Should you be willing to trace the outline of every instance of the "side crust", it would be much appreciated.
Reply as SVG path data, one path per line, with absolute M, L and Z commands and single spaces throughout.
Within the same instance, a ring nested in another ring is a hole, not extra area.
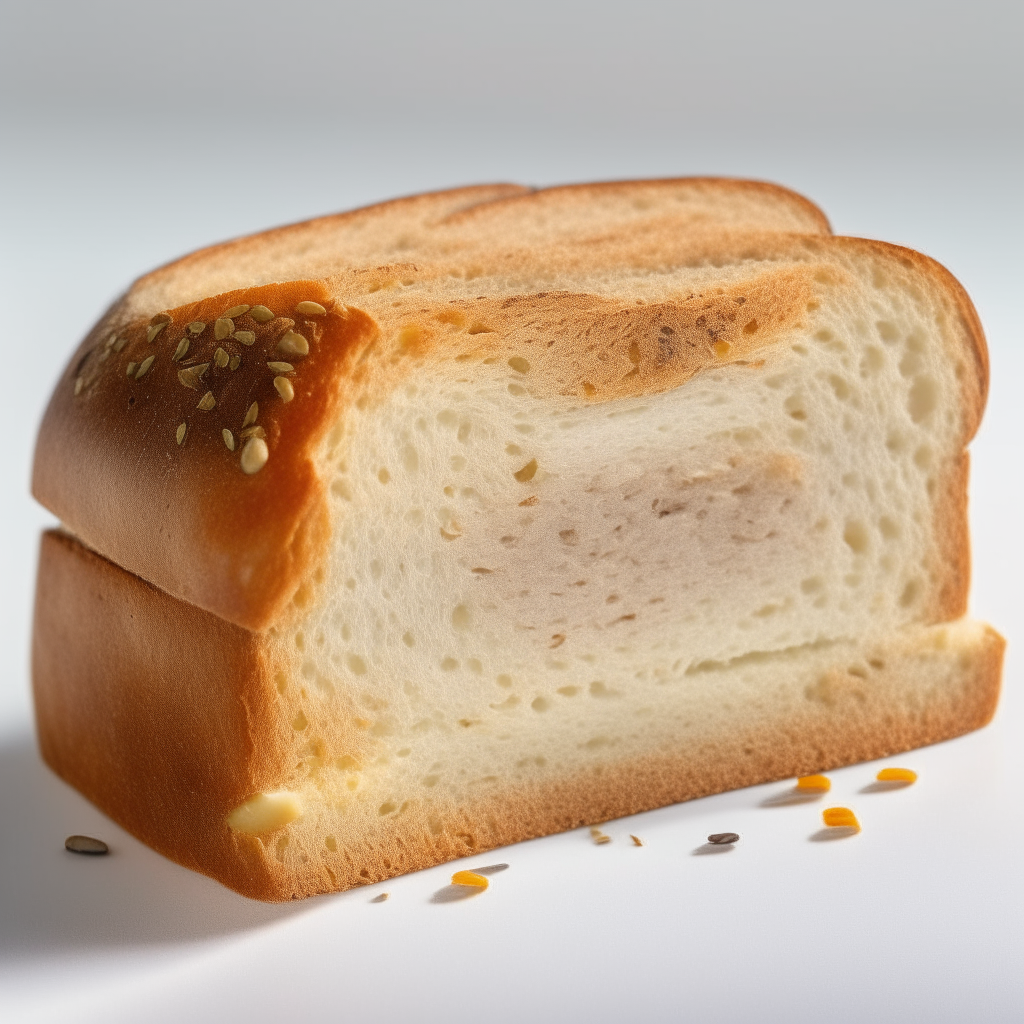
M 338 833 L 337 850 L 303 860 L 284 855 L 275 835 L 263 840 L 234 833 L 224 824 L 228 812 L 255 792 L 273 789 L 288 777 L 294 742 L 273 684 L 277 663 L 272 642 L 171 597 L 91 553 L 67 536 L 51 530 L 42 540 L 33 643 L 33 675 L 40 749 L 49 766 L 135 836 L 178 863 L 208 875 L 246 896 L 275 902 L 341 890 L 504 845 L 705 795 L 889 755 L 963 734 L 988 723 L 997 704 L 1004 640 L 989 627 L 973 627 L 967 639 L 956 639 L 957 624 L 932 630 L 928 644 L 887 651 L 883 667 L 866 678 L 849 670 L 841 650 L 823 673 L 820 662 L 776 675 L 773 687 L 756 688 L 756 700 L 731 669 L 720 677 L 722 714 L 694 742 L 692 736 L 640 756 L 602 761 L 567 778 L 528 785 L 495 784 L 490 793 L 451 807 L 413 810 L 399 816 L 352 820 L 349 834 Z

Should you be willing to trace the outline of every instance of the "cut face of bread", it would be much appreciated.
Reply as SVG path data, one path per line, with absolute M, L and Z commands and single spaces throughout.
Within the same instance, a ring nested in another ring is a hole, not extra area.
M 585 246 L 573 234 L 600 196 L 573 196 L 503 198 L 450 216 L 499 222 L 518 203 L 548 227 L 487 250 L 467 229 L 454 256 L 444 254 L 448 228 L 424 232 L 422 260 L 201 296 L 179 280 L 181 304 L 146 309 L 147 279 L 88 338 L 59 385 L 39 438 L 34 489 L 67 527 L 44 540 L 33 657 L 43 755 L 63 775 L 154 847 L 250 895 L 276 900 L 347 887 L 496 845 L 703 794 L 891 753 L 979 727 L 993 713 L 1003 641 L 987 627 L 967 620 L 966 446 L 978 426 L 987 387 L 987 353 L 971 304 L 948 273 L 915 252 L 860 240 L 696 226 L 678 234 L 633 221 L 618 192 Z M 471 243 L 477 274 L 461 273 Z

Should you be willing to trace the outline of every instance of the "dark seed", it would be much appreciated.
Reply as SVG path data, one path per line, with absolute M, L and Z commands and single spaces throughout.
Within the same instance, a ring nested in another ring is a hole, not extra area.
M 66 850 L 79 854 L 92 855 L 106 855 L 109 851 L 107 844 L 96 838 L 80 835 L 73 835 L 66 838 L 65 843 Z
M 707 841 L 712 844 L 719 845 L 733 844 L 739 841 L 739 835 L 733 832 L 720 833 L 712 834 L 707 837 Z

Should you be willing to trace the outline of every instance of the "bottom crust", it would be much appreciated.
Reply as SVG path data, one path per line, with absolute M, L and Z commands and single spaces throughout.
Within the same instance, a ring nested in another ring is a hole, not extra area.
M 998 699 L 1004 640 L 987 625 L 966 620 L 895 635 L 871 645 L 869 670 L 857 645 L 840 643 L 746 658 L 702 670 L 713 674 L 714 709 L 708 713 L 708 686 L 693 686 L 696 730 L 652 736 L 650 747 L 528 785 L 498 784 L 454 807 L 410 808 L 407 814 L 340 820 L 331 850 L 323 845 L 324 817 L 309 816 L 307 843 L 237 834 L 224 824 L 228 813 L 255 792 L 275 788 L 286 773 L 292 751 L 276 700 L 272 651 L 264 639 L 178 601 L 103 560 L 63 534 L 49 531 L 42 540 L 33 642 L 33 678 L 40 749 L 49 766 L 133 835 L 178 863 L 208 875 L 248 897 L 280 901 L 351 888 L 500 846 L 711 794 L 879 758 L 967 733 L 990 721 Z

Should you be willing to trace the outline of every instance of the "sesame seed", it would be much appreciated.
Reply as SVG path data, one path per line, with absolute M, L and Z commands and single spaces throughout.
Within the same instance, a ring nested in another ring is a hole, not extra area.
M 209 367 L 209 363 L 199 364 L 178 371 L 179 381 L 185 386 L 197 391 L 200 379 Z
M 126 376 L 131 377 L 139 364 L 136 362 L 132 361 L 127 364 L 126 371 Z
M 84 385 L 84 380 L 82 377 L 78 377 L 75 381 L 74 388 L 74 393 L 76 396 L 79 395 Z
M 117 335 L 118 334 L 114 333 L 107 339 L 106 346 L 108 349 L 113 346 L 117 339 Z
M 248 408 L 242 423 L 242 428 L 247 427 L 256 421 L 259 409 L 258 402 L 254 401 Z
M 231 356 L 229 363 L 229 368 L 233 371 L 237 369 L 241 363 L 241 357 L 237 354 Z
M 246 474 L 251 475 L 261 470 L 268 460 L 269 456 L 269 450 L 265 441 L 259 437 L 251 437 L 247 442 L 241 453 L 241 468 Z
M 262 305 L 258 305 L 250 308 L 249 312 L 251 317 L 258 322 L 264 323 L 274 318 L 274 313 L 268 308 Z
M 190 339 L 186 334 L 180 341 L 172 357 L 172 361 L 180 361 L 188 352 L 190 345 Z
M 154 315 L 149 322 L 153 325 L 172 323 L 172 318 L 168 313 L 165 312 Z
M 222 347 L 218 347 L 214 354 L 214 363 L 220 368 L 226 367 L 229 363 L 229 355 Z
M 117 340 L 114 344 L 114 351 L 119 354 L 127 344 L 129 340 L 125 337 Z
M 187 424 L 183 422 L 177 427 L 176 434 L 176 440 L 178 445 L 181 445 L 185 437 L 187 430 Z
M 274 386 L 283 401 L 290 402 L 294 397 L 294 389 L 292 383 L 288 378 L 281 376 L 277 376 L 274 380 Z
M 234 332 L 234 325 L 231 318 L 223 317 L 216 320 L 214 327 L 214 331 L 215 339 L 219 341 L 228 337 Z
M 188 324 L 188 329 L 191 333 L 196 335 L 200 334 L 205 330 L 206 324 L 200 321 L 195 321 Z
M 251 437 L 264 438 L 266 437 L 266 433 L 263 427 L 256 425 L 255 426 L 251 426 L 241 431 L 239 436 L 243 439 L 246 439 Z
M 150 369 L 155 359 L 155 355 L 150 355 L 142 362 L 136 373 L 136 379 L 141 379 Z
M 152 343 L 160 333 L 168 324 L 171 321 L 167 320 L 151 326 L 148 328 L 147 335 L 147 342 Z
M 739 835 L 733 832 L 725 832 L 708 835 L 706 840 L 713 845 L 731 845 L 739 841 Z
M 325 315 L 326 309 L 318 303 L 309 300 L 298 303 L 295 308 L 295 312 L 304 315 L 309 315 L 320 316 Z
M 291 355 L 303 356 L 309 353 L 309 347 L 307 339 L 303 336 L 292 330 L 288 330 L 279 341 L 277 345 L 278 350 L 286 354 Z
M 205 411 L 210 411 L 215 407 L 216 401 L 211 391 L 208 391 L 200 400 L 196 407 L 199 409 Z
M 272 361 L 267 363 L 267 365 L 274 373 L 289 373 L 294 372 L 294 368 L 292 364 L 285 362 Z
M 223 318 L 229 319 L 233 319 L 244 314 L 249 311 L 250 306 L 245 304 L 241 304 L 233 307 L 228 310 L 223 314 Z
M 223 428 L 222 433 L 223 440 L 229 451 L 235 451 L 235 441 L 232 432 L 227 428 Z
M 255 333 L 251 331 L 235 331 L 233 335 L 234 339 L 245 345 L 250 346 L 255 342 Z

